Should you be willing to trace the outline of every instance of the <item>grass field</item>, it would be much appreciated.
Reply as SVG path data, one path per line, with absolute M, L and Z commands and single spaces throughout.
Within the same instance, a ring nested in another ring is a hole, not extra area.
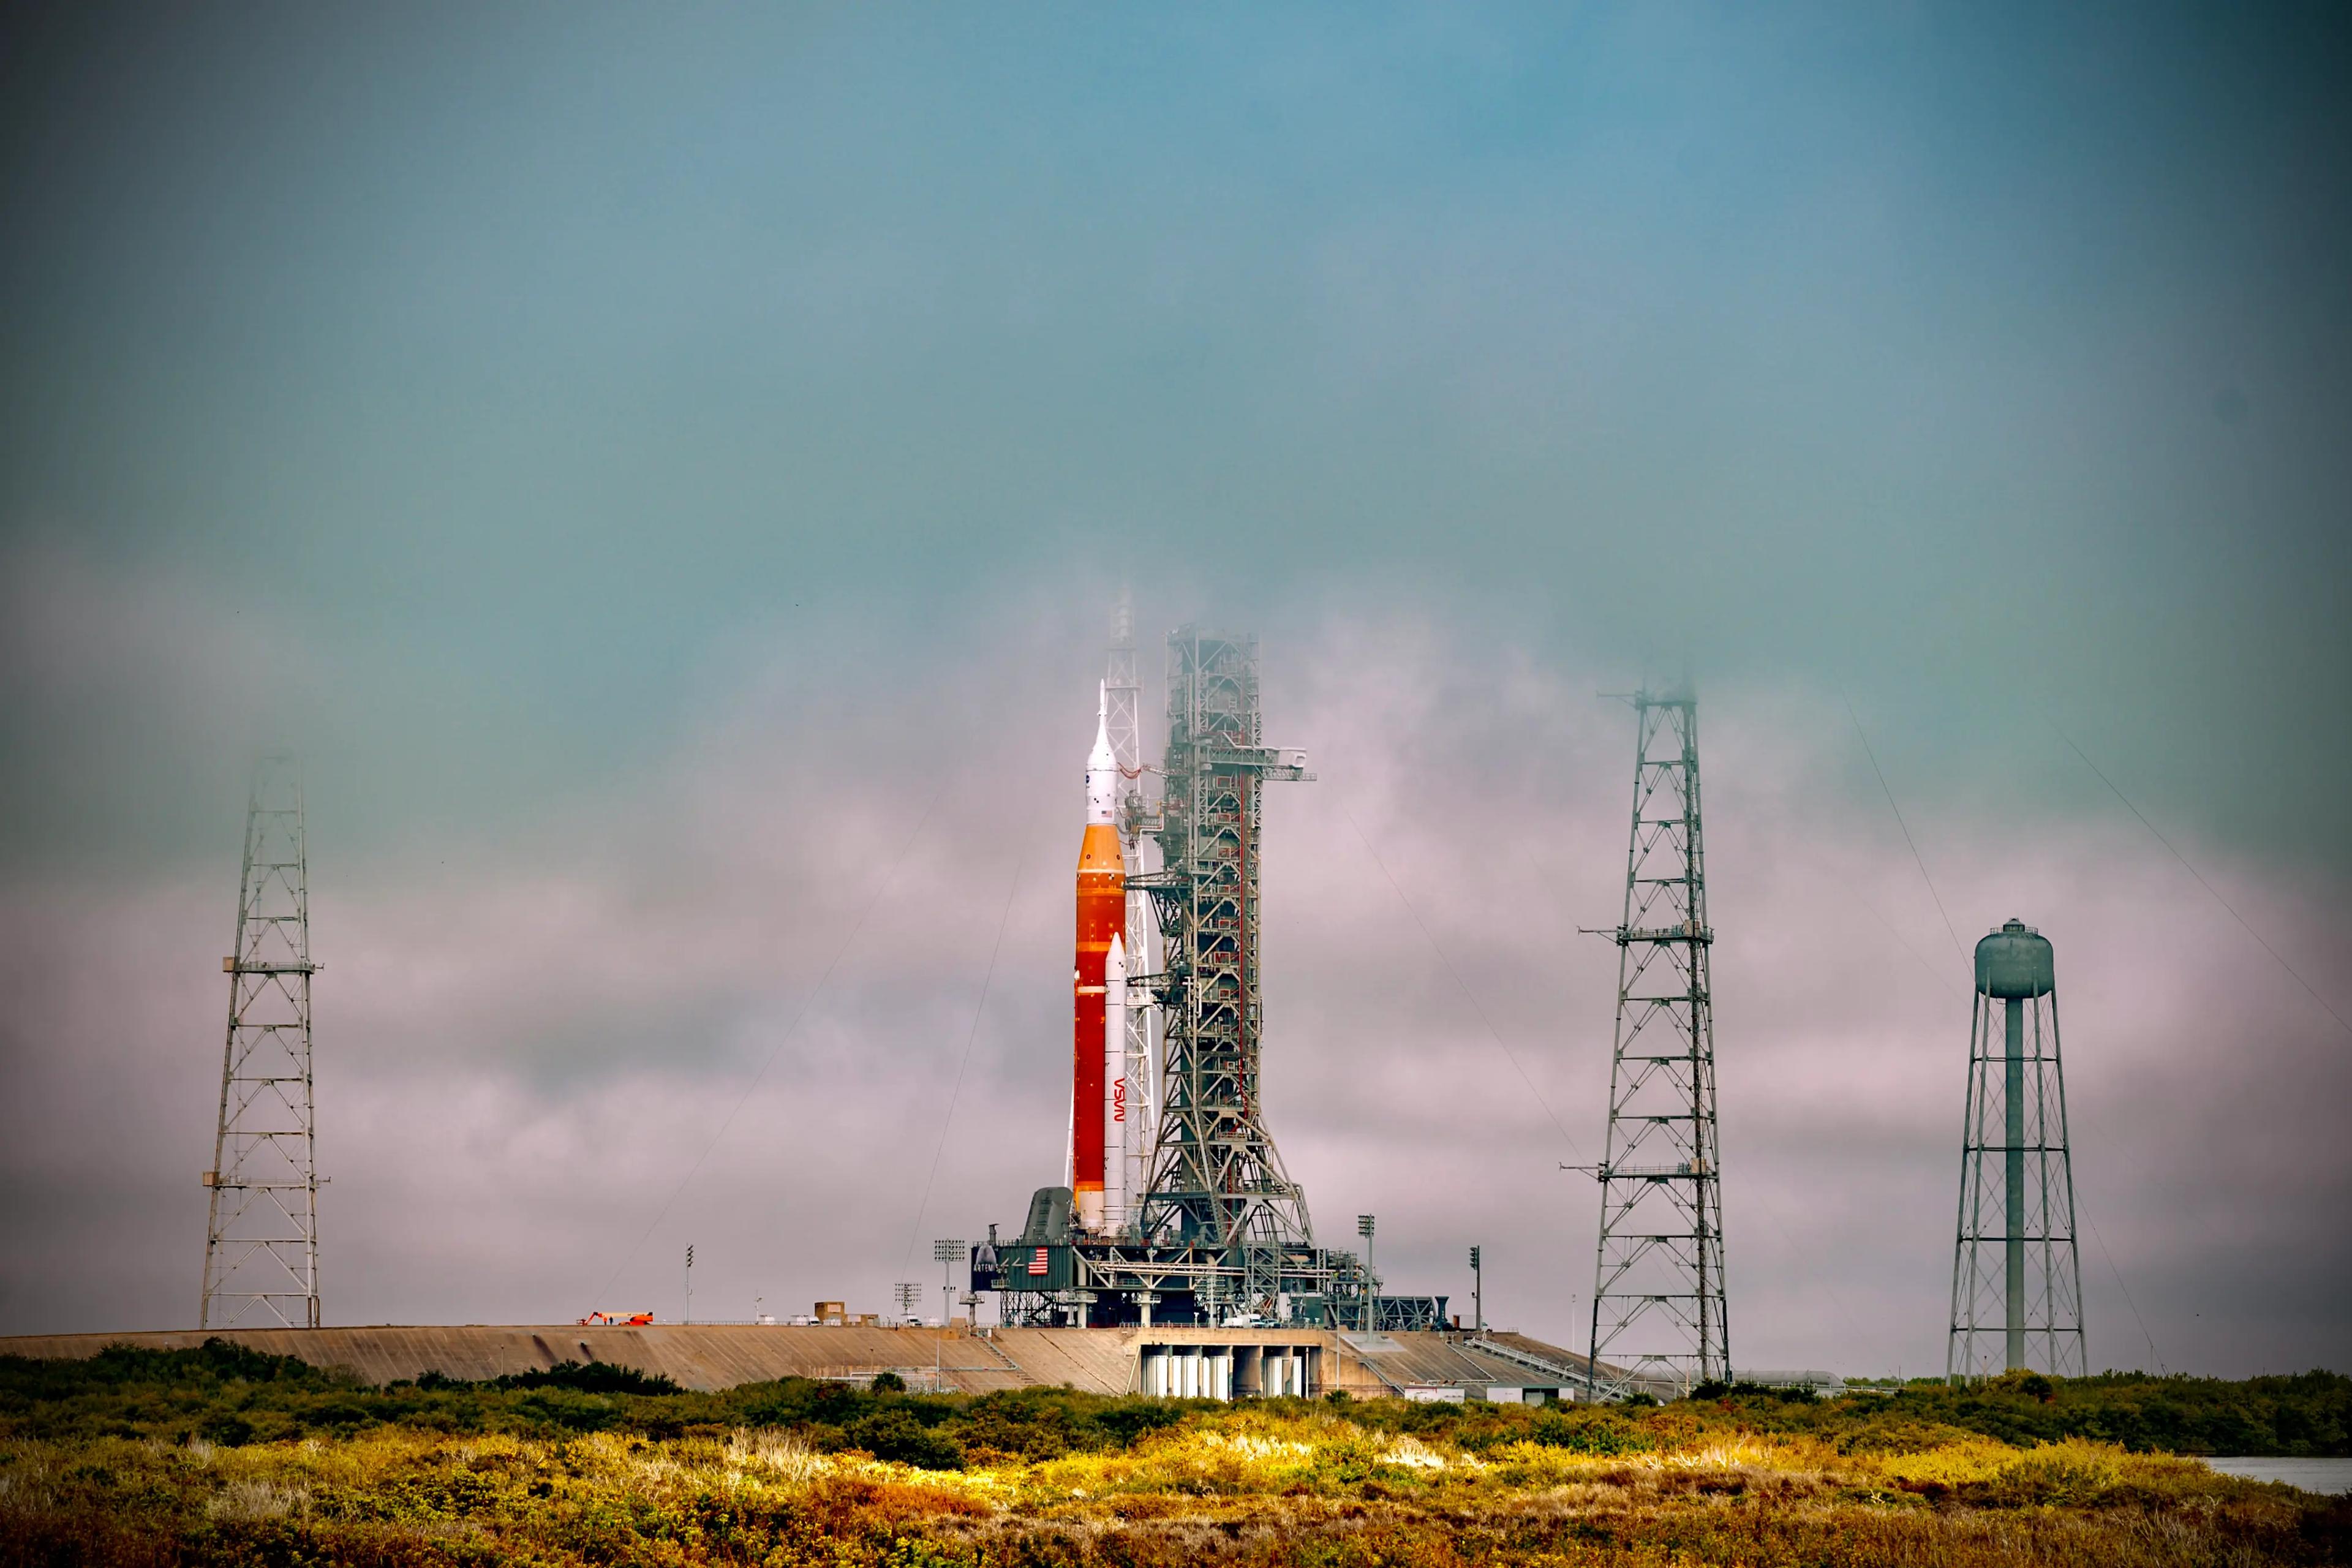
M 103 1367 L 19 1363 L 0 1372 L 0 1559 L 8 1563 L 529 1563 L 1021 1564 L 1913 1563 L 2182 1564 L 2343 1562 L 2352 1548 L 2352 1510 L 2286 1489 L 2219 1477 L 2194 1461 L 2081 1436 L 2020 1444 L 1931 1418 L 1948 1400 L 1812 1403 L 1743 1391 L 1641 1411 L 1280 1401 L 1231 1406 L 1106 1399 L 1046 1389 L 968 1399 L 792 1383 L 691 1395 L 608 1368 L 485 1384 L 362 1390 L 258 1357 L 146 1354 Z M 2047 1409 L 2063 1392 L 2047 1384 L 2015 1395 Z M 400 1405 L 396 1419 L 371 1418 L 375 1399 Z M 688 1420 L 724 1413 L 776 1420 Z

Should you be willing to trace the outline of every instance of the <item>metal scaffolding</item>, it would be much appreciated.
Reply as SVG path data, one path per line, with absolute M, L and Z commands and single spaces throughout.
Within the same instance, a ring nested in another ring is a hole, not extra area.
M 204 1178 L 210 1198 L 199 1328 L 320 1325 L 311 1035 L 311 979 L 319 968 L 310 959 L 308 924 L 306 835 L 301 776 L 297 760 L 281 752 L 262 759 L 249 795 L 235 947 L 223 963 L 230 993 L 215 1158 Z
M 1644 690 L 1629 699 L 1637 717 L 1637 756 L 1625 899 L 1621 921 L 1611 934 L 1621 951 L 1606 1146 L 1599 1177 L 1601 1209 L 1590 1354 L 1597 1373 L 1605 1355 L 1617 1371 L 1613 1385 L 1595 1388 L 1603 1396 L 1640 1388 L 1682 1390 L 1728 1375 L 1709 955 L 1695 698 L 1686 691 L 1657 696 Z
M 1978 942 L 1970 1058 L 1947 1370 L 1953 1382 L 2032 1367 L 2060 1375 L 2084 1376 L 2087 1365 L 2052 945 L 2037 932 L 2013 919 Z
M 1145 884 L 1160 897 L 1166 973 L 1164 1101 L 1141 1229 L 1147 1237 L 1213 1248 L 1241 1265 L 1240 1310 L 1270 1313 L 1280 1290 L 1284 1247 L 1313 1245 L 1311 1220 L 1301 1191 L 1287 1176 L 1262 1119 L 1259 896 L 1262 784 L 1269 780 L 1307 780 L 1302 752 L 1262 744 L 1256 643 L 1186 626 L 1170 636 L 1163 808 L 1157 837 L 1166 871 Z

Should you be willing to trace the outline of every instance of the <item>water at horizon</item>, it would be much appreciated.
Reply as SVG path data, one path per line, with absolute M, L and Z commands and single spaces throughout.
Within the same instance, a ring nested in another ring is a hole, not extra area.
M 2310 1492 L 2325 1495 L 2352 1495 L 2352 1458 L 2292 1458 L 2222 1457 L 2204 1458 L 2210 1467 L 2224 1474 L 2267 1482 L 2283 1482 Z

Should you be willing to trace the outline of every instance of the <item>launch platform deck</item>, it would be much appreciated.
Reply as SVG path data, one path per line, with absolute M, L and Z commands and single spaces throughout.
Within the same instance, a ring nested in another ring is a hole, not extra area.
M 909 1386 L 980 1394 L 1037 1385 L 1062 1385 L 1110 1395 L 1146 1388 L 1146 1355 L 1209 1356 L 1281 1350 L 1306 1356 L 1314 1369 L 1309 1394 L 1343 1390 L 1358 1396 L 1483 1397 L 1487 1391 L 1581 1388 L 1584 1358 L 1518 1334 L 1421 1331 L 1367 1334 L 1318 1330 L 1161 1327 L 1148 1329 L 1001 1328 L 983 1331 L 915 1328 L 724 1325 L 623 1326 L 382 1326 L 310 1329 L 137 1331 L 0 1338 L 0 1354 L 39 1359 L 85 1358 L 114 1345 L 159 1350 L 197 1347 L 213 1337 L 260 1352 L 348 1370 L 364 1384 L 382 1384 L 434 1373 L 468 1382 L 593 1360 L 664 1375 L 690 1389 L 709 1390 L 791 1377 L 866 1380 L 887 1370 L 905 1377 Z

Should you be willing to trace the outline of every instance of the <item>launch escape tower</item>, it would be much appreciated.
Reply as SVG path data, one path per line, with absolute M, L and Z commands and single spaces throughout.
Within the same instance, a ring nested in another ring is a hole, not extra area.
M 2086 1366 L 2073 1189 L 2051 942 L 2013 919 L 1976 944 L 1970 1056 L 1947 1373 L 1953 1382 L 2032 1366 L 2060 1375 L 2084 1375 Z
M 1262 1116 L 1258 917 L 1262 784 L 1310 778 L 1302 752 L 1262 744 L 1256 641 L 1185 627 L 1168 638 L 1166 743 L 1157 809 L 1122 782 L 1119 816 L 1132 953 L 1124 984 L 1142 1029 L 1129 1036 L 1129 1062 L 1142 1055 L 1140 1108 L 1151 1110 L 1150 1132 L 1132 1141 L 1140 1169 L 1123 1215 L 1108 1212 L 1094 1232 L 1076 1224 L 1069 1189 L 1039 1189 L 1021 1235 L 972 1248 L 972 1289 L 998 1291 L 1007 1322 L 1081 1324 L 1280 1322 L 1354 1324 L 1366 1319 L 1370 1281 L 1353 1253 L 1318 1247 L 1302 1190 L 1287 1177 Z M 1122 605 L 1104 692 L 1105 730 L 1123 781 L 1139 781 L 1139 690 L 1135 683 L 1130 625 Z M 1370 1316 L 1402 1310 L 1435 1321 L 1442 1298 L 1380 1300 Z M 1156 844 L 1160 867 L 1150 867 L 1146 841 Z
M 211 1192 L 199 1328 L 320 1326 L 311 1038 L 311 963 L 308 929 L 305 817 L 299 764 L 289 754 L 263 758 L 249 795 L 235 948 L 224 962 L 230 994 L 215 1158 L 203 1180 Z
M 1598 1176 L 1601 1207 L 1590 1352 L 1596 1373 L 1608 1362 L 1621 1370 L 1614 1385 L 1594 1390 L 1604 1396 L 1643 1386 L 1680 1390 L 1728 1375 L 1709 955 L 1695 697 L 1686 690 L 1661 695 L 1643 690 L 1629 699 L 1637 717 L 1637 755 L 1626 889 L 1621 923 L 1611 932 L 1621 951 L 1606 1145 Z

